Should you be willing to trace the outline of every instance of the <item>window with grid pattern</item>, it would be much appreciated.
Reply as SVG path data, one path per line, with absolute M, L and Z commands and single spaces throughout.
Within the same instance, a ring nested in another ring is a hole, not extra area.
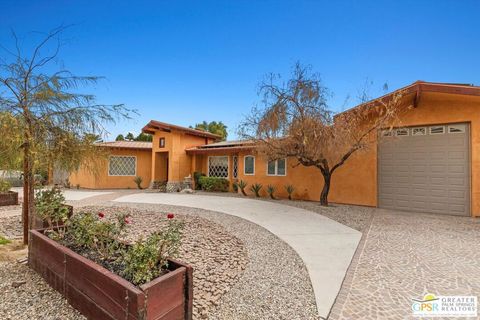
M 237 178 L 238 176 L 238 158 L 239 157 L 235 156 L 233 158 L 233 178 Z
M 136 157 L 132 156 L 111 156 L 109 160 L 109 176 L 136 176 Z
M 208 158 L 208 175 L 211 177 L 216 177 L 227 178 L 228 176 L 228 156 L 212 156 Z

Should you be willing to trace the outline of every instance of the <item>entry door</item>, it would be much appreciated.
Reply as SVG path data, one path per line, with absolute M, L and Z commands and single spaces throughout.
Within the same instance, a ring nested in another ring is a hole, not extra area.
M 380 132 L 378 148 L 378 207 L 384 208 L 408 211 L 458 215 L 470 215 L 470 178 L 469 125 L 465 123 L 458 124 L 412 127 Z

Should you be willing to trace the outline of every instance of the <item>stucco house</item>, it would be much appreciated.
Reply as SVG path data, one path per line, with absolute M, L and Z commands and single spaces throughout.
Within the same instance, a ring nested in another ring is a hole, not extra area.
M 410 106 L 409 111 L 402 115 L 402 126 L 393 132 L 394 137 L 377 140 L 382 131 L 375 136 L 375 146 L 355 155 L 333 175 L 329 202 L 370 206 L 418 212 L 472 216 L 480 216 L 480 87 L 463 84 L 434 83 L 418 81 L 402 89 L 404 102 Z M 253 145 L 247 141 L 219 141 L 219 137 L 210 133 L 151 120 L 141 131 L 153 135 L 153 143 L 131 142 L 119 142 L 105 143 L 105 147 L 111 148 L 111 155 L 102 175 L 94 177 L 80 170 L 70 176 L 71 183 L 82 187 L 99 189 L 135 187 L 134 176 L 142 176 L 145 186 L 161 180 L 167 181 L 171 191 L 177 189 L 184 178 L 197 172 L 230 180 L 243 180 L 250 184 L 256 183 L 276 185 L 279 197 L 286 197 L 285 185 L 292 184 L 295 188 L 294 198 L 317 201 L 321 191 L 323 179 L 317 168 L 299 166 L 294 159 L 281 159 L 270 162 L 260 154 L 256 153 Z M 380 98 L 388 98 L 392 93 Z

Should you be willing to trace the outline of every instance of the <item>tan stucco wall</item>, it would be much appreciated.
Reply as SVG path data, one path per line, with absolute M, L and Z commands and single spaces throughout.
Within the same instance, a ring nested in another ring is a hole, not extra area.
M 480 217 L 480 97 L 456 95 L 439 93 L 422 93 L 417 108 L 409 110 L 402 115 L 400 121 L 402 126 L 432 125 L 437 124 L 467 122 L 471 124 L 471 201 L 472 215 Z M 372 143 L 368 149 L 355 154 L 341 167 L 333 175 L 329 198 L 331 202 L 372 206 L 377 206 L 377 154 L 376 135 L 372 135 Z M 318 201 L 323 184 L 323 177 L 317 168 L 297 166 L 295 159 L 287 159 L 287 175 L 283 177 L 266 176 L 266 159 L 260 155 L 256 155 L 254 176 L 244 175 L 244 157 L 248 153 L 239 153 L 239 172 L 238 179 L 248 182 L 247 192 L 251 193 L 248 189 L 254 183 L 261 183 L 263 187 L 263 192 L 266 196 L 266 185 L 271 184 L 277 186 L 277 196 L 286 198 L 285 185 L 292 184 L 295 188 L 294 197 L 309 200 Z M 203 167 L 206 173 L 207 164 L 204 160 Z
M 422 93 L 419 103 L 417 108 L 409 110 L 401 119 L 402 125 L 407 126 L 428 125 L 464 122 L 470 123 L 471 145 L 471 201 L 472 215 L 480 217 L 480 171 L 479 167 L 480 159 L 480 97 L 437 93 Z M 350 160 L 336 172 L 333 179 L 330 200 L 335 202 L 361 204 L 373 206 L 377 206 L 377 150 L 375 144 L 369 151 L 363 154 L 358 154 L 355 158 Z
M 134 181 L 135 176 L 108 176 L 108 160 L 100 162 L 96 175 L 81 167 L 77 172 L 72 173 L 69 178 L 72 188 L 78 185 L 82 188 L 97 189 L 110 189 L 133 188 L 137 188 L 137 187 Z M 142 185 L 143 189 L 149 186 L 151 177 L 151 150 L 124 149 L 111 149 L 110 155 L 114 155 L 137 156 L 137 176 L 141 176 L 143 180 Z
M 157 131 L 154 134 L 153 139 L 152 166 L 152 174 L 155 175 L 155 152 L 168 152 L 169 165 L 168 172 L 168 181 L 175 182 L 183 181 L 184 177 L 188 176 L 189 174 L 193 174 L 192 169 L 192 156 L 187 154 L 185 150 L 189 148 L 214 142 L 212 139 L 207 139 L 203 137 L 195 136 L 179 131 L 172 130 L 171 132 Z M 160 138 L 165 138 L 165 147 L 163 148 L 158 147 Z

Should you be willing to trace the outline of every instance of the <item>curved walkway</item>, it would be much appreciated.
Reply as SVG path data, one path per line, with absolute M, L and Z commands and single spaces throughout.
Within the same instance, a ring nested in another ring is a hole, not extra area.
M 304 262 L 309 273 L 315 295 L 317 307 L 320 316 L 326 318 L 333 304 L 342 284 L 344 277 L 361 237 L 361 233 L 325 217 L 309 211 L 293 207 L 270 202 L 247 199 L 212 196 L 173 194 L 153 193 L 138 193 L 120 197 L 113 201 L 120 202 L 160 204 L 183 206 L 221 212 L 246 219 L 259 225 L 273 233 L 288 244 L 297 252 Z

